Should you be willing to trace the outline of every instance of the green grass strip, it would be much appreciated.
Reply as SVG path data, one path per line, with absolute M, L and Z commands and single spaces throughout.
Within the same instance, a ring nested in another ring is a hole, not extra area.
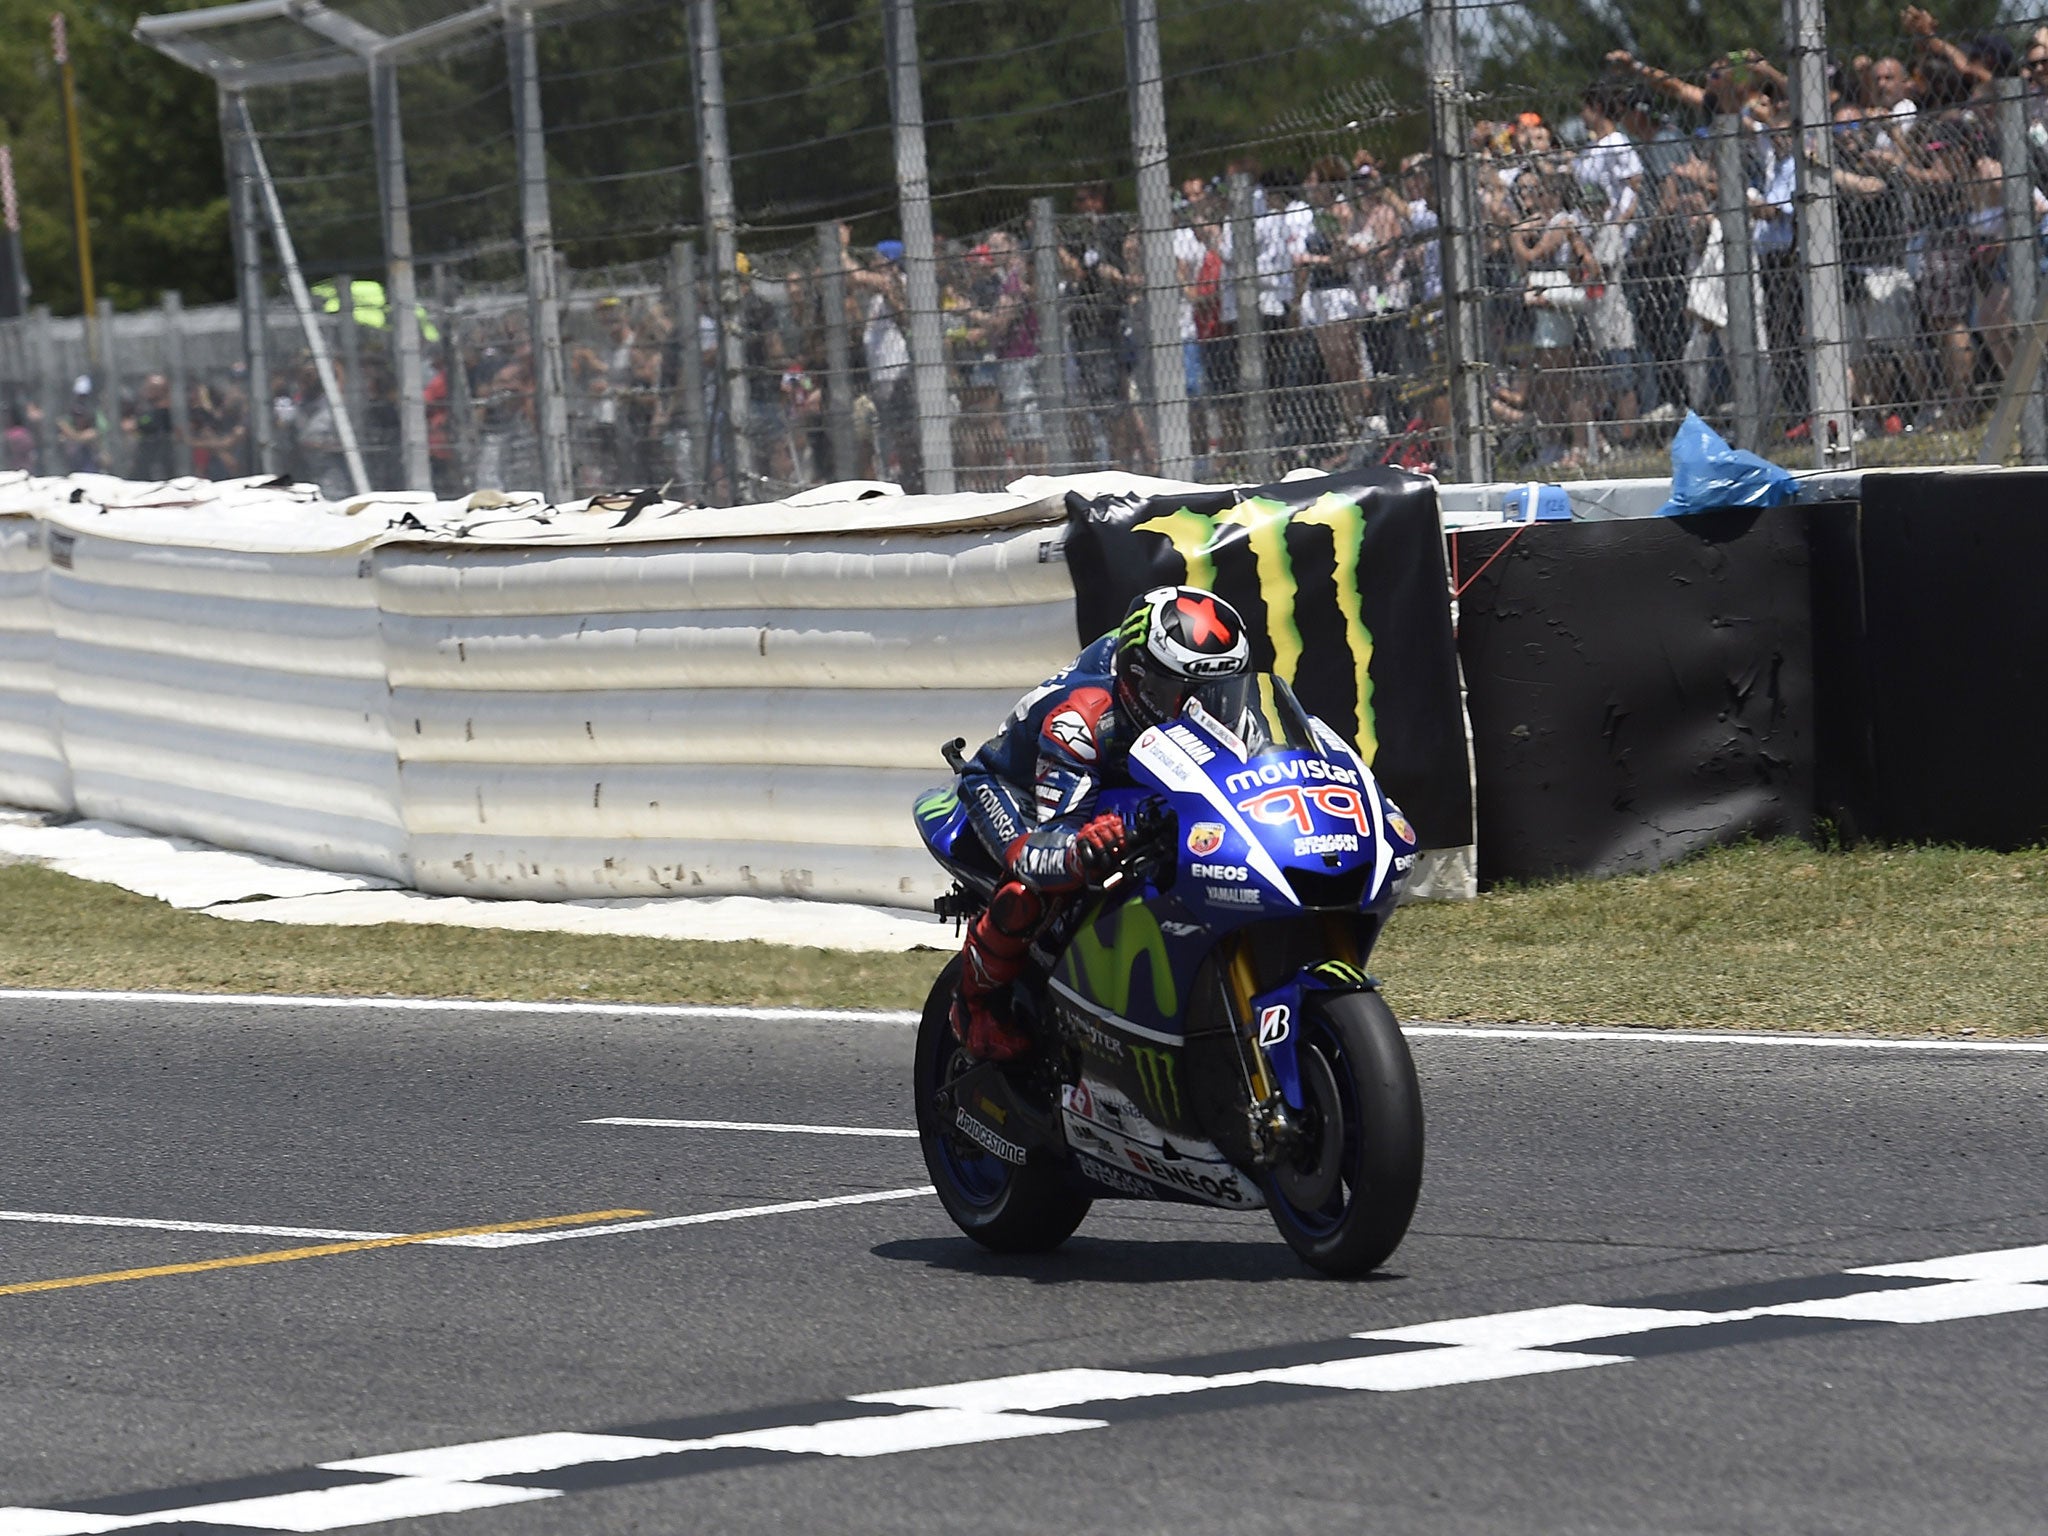
M 1940 848 L 1827 851 L 1778 842 L 1722 849 L 1655 874 L 1495 891 L 1475 902 L 1418 904 L 1398 913 L 1371 964 L 1402 1017 L 1423 1019 L 1995 1036 L 2048 1033 L 2048 852 L 2003 854 Z M 936 953 L 862 954 L 761 944 L 680 941 L 396 924 L 348 928 L 227 922 L 30 866 L 0 867 L 0 986 L 916 1008 L 945 957 Z

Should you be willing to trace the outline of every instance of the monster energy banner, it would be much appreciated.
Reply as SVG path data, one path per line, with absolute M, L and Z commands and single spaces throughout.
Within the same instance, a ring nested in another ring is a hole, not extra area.
M 1068 561 L 1077 593 L 1077 622 L 1083 644 L 1116 626 L 1134 597 L 1154 586 L 1184 583 L 1217 591 L 1238 609 L 1251 633 L 1254 665 L 1286 677 L 1306 707 L 1352 740 L 1432 850 L 1464 847 L 1474 842 L 1470 759 L 1434 481 L 1390 468 L 1372 469 L 1261 487 L 1166 496 L 1085 498 L 1068 494 Z

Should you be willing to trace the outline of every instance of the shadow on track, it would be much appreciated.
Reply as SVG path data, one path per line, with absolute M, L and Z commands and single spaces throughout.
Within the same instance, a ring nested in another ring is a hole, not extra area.
M 1005 1255 L 988 1252 L 966 1238 L 914 1238 L 880 1244 L 870 1250 L 876 1257 L 895 1262 L 920 1263 L 931 1269 L 967 1274 L 1024 1278 L 1035 1284 L 1098 1283 L 1147 1284 L 1204 1281 L 1327 1283 L 1326 1278 L 1304 1267 L 1284 1245 L 1180 1240 L 1118 1240 L 1075 1236 L 1051 1254 Z M 1399 1280 L 1399 1273 L 1381 1272 L 1362 1277 L 1364 1283 Z

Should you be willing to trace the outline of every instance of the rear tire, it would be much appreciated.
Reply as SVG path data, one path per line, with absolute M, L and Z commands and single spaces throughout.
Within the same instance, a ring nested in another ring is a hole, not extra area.
M 1267 1176 L 1266 1193 L 1275 1225 L 1288 1244 L 1308 1265 L 1333 1276 L 1359 1276 L 1383 1264 L 1403 1239 L 1420 1193 L 1425 1127 L 1420 1092 L 1411 1057 L 1394 1014 L 1375 991 L 1315 995 L 1305 1001 L 1300 1053 L 1320 1056 L 1320 1063 L 1303 1062 L 1302 1084 L 1311 1101 L 1311 1144 L 1297 1167 Z M 1296 1206 L 1288 1191 L 1331 1189 L 1313 1210 Z M 1323 1101 L 1334 1090 L 1335 1104 Z
M 1032 1161 L 1018 1167 L 993 1156 L 939 1121 L 933 1096 L 970 1063 L 952 1033 L 949 1016 L 962 962 L 956 957 L 936 981 L 922 1013 L 914 1056 L 914 1090 L 916 1121 L 924 1160 L 942 1204 L 963 1233 L 990 1250 L 1005 1253 L 1045 1252 L 1065 1242 L 1087 1215 L 1093 1201 L 1071 1189 L 1055 1170 Z

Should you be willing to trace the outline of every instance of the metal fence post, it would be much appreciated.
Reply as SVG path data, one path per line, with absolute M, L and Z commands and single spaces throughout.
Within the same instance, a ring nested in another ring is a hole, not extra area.
M 826 347 L 826 374 L 823 382 L 825 413 L 834 480 L 856 479 L 857 458 L 854 428 L 850 330 L 847 309 L 847 280 L 844 254 L 836 221 L 817 225 L 819 294 Z
M 1720 113 L 1714 118 L 1713 139 L 1717 215 L 1723 237 L 1723 270 L 1727 304 L 1727 324 L 1721 336 L 1723 357 L 1730 379 L 1733 398 L 1732 445 L 1754 452 L 1760 444 L 1762 412 L 1761 356 L 1758 345 L 1755 269 L 1747 198 L 1748 184 L 1745 166 L 1746 130 L 1738 113 Z
M 694 241 L 678 241 L 671 247 L 668 271 L 670 302 L 679 341 L 678 353 L 684 426 L 689 445 L 690 462 L 686 479 L 689 498 L 701 504 L 708 500 L 710 480 L 710 449 L 709 414 L 705 384 L 698 286 L 699 264 Z
M 253 175 L 242 130 L 245 113 L 241 92 L 221 90 L 217 100 L 226 165 L 231 238 L 237 260 L 237 296 L 246 373 L 248 446 L 245 469 L 273 475 L 279 471 L 275 443 L 275 419 L 269 380 L 260 226 Z
M 2023 77 L 2015 75 L 1998 79 L 1999 156 L 2003 173 L 2001 188 L 2013 346 L 2011 352 L 2016 364 L 2027 328 L 2037 322 L 2038 294 L 2037 224 L 2032 211 L 2033 186 L 2027 116 L 2027 86 Z M 2036 466 L 2048 459 L 2048 435 L 2037 377 L 2017 402 L 2021 462 Z
M 1045 429 L 1048 467 L 1055 469 L 1075 463 L 1076 456 L 1072 447 L 1065 375 L 1066 344 L 1058 261 L 1058 227 L 1052 198 L 1046 197 L 1032 198 L 1030 208 L 1033 267 L 1033 301 L 1036 330 L 1038 390 Z
M 895 167 L 902 230 L 912 378 L 923 469 L 923 491 L 939 495 L 955 491 L 951 425 L 930 193 L 913 0 L 884 0 L 884 33 L 894 131 Z
M 1145 343 L 1159 472 L 1168 478 L 1191 475 L 1193 463 L 1185 368 L 1180 333 L 1181 284 L 1176 256 L 1168 141 L 1158 29 L 1157 0 L 1123 0 L 1132 153 L 1135 173 L 1145 297 L 1144 316 Z
M 1808 413 L 1816 468 L 1851 468 L 1855 461 L 1839 231 L 1835 199 L 1833 134 L 1827 83 L 1828 60 L 1823 0 L 1785 0 L 1787 42 L 1793 68 L 1793 90 L 1798 132 L 1796 165 L 1798 232 L 1805 303 L 1808 368 Z
M 165 370 L 170 392 L 170 413 L 172 426 L 171 469 L 174 476 L 191 476 L 194 472 L 194 450 L 192 445 L 182 294 L 171 289 L 161 295 L 161 313 L 164 331 Z
M 1237 315 L 1236 346 L 1242 407 L 1244 476 L 1260 484 L 1272 479 L 1273 426 L 1268 396 L 1262 323 L 1258 300 L 1258 250 L 1252 179 L 1246 172 L 1232 172 L 1228 184 L 1228 214 L 1231 243 L 1231 281 Z
M 48 305 L 34 305 L 30 312 L 30 346 L 38 385 L 38 402 L 42 410 L 37 439 L 39 464 L 44 475 L 61 473 L 57 428 L 67 391 L 61 378 L 51 314 Z
M 353 274 L 341 272 L 332 279 L 336 295 L 336 333 L 337 349 L 342 365 L 341 383 L 343 400 L 349 418 L 355 425 L 367 468 L 376 462 L 374 455 L 379 446 L 370 436 L 367 409 L 368 393 L 362 369 L 361 330 L 356 311 Z
M 123 475 L 129 467 L 130 454 L 121 411 L 120 356 L 114 336 L 114 305 L 110 297 L 102 296 L 97 299 L 95 322 L 89 329 L 88 342 L 92 354 L 91 367 L 95 391 L 94 399 L 106 424 L 103 437 L 108 472 Z
M 424 398 L 425 376 L 418 312 L 418 288 L 414 264 L 398 72 L 396 64 L 376 58 L 369 68 L 385 259 L 385 312 L 392 352 L 398 406 L 400 487 L 416 491 L 431 490 L 432 482 Z
M 1490 478 L 1490 438 L 1482 319 L 1484 300 L 1478 242 L 1480 221 L 1471 168 L 1466 116 L 1466 91 L 1461 68 L 1457 0 L 1424 0 L 1424 48 L 1438 193 L 1441 272 L 1445 311 L 1450 414 L 1456 478 L 1477 483 Z
M 715 0 L 691 0 L 690 25 L 695 66 L 692 72 L 706 226 L 710 236 L 709 256 L 719 336 L 720 394 L 728 436 L 727 464 L 733 498 L 739 502 L 753 501 L 756 488 L 747 381 L 745 375 L 743 293 L 737 268 L 737 215 L 732 185 L 721 50 Z
M 547 178 L 544 122 L 541 112 L 536 35 L 532 11 L 517 7 L 506 12 L 506 40 L 512 77 L 525 273 L 528 298 L 535 413 L 543 491 L 551 504 L 569 500 L 573 476 L 567 419 L 566 383 L 560 325 L 557 273 Z
M 433 286 L 440 315 L 440 326 L 448 380 L 447 399 L 450 418 L 451 447 L 454 455 L 453 478 L 457 491 L 464 492 L 473 485 L 479 457 L 479 430 L 470 389 L 469 371 L 463 345 L 463 328 L 450 275 L 445 264 L 435 269 Z

